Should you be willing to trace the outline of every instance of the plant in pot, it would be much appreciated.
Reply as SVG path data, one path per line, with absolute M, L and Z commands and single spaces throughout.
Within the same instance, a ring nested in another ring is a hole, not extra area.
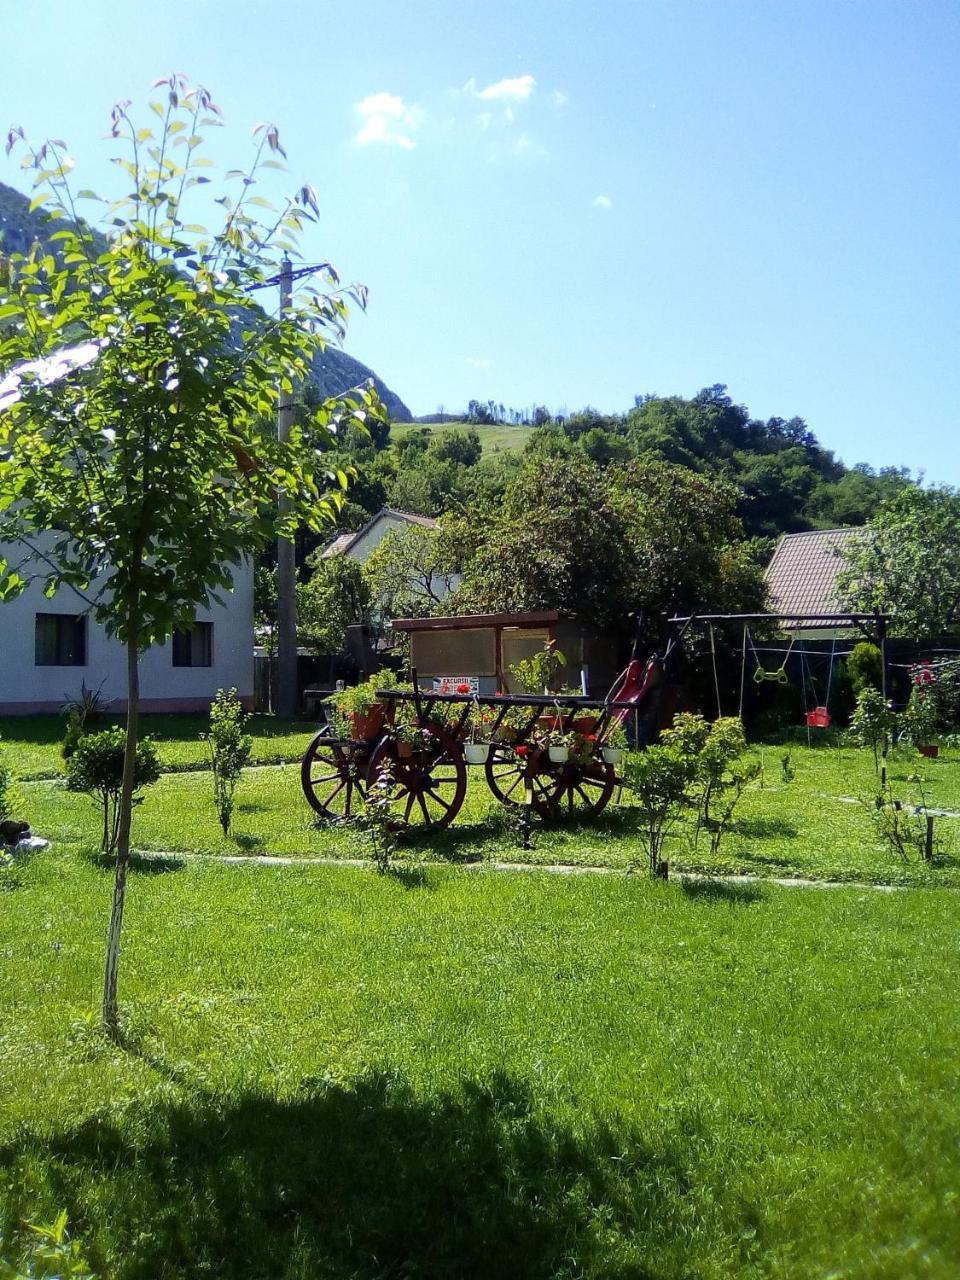
M 613 718 L 609 723 L 603 735 L 602 744 L 602 753 L 605 763 L 616 765 L 621 762 L 628 744 L 625 730 L 623 725 L 619 719 Z
M 570 757 L 571 749 L 575 744 L 575 736 L 560 729 L 551 729 L 541 737 L 541 744 L 546 746 L 550 761 L 554 763 L 565 763 Z
M 475 698 L 468 717 L 468 736 L 463 748 L 467 764 L 485 764 L 490 750 L 489 736 L 494 718 L 493 709 L 481 707 L 479 700 Z
M 363 683 L 340 690 L 330 700 L 334 710 L 334 724 L 338 736 L 359 741 L 372 741 L 380 735 L 386 720 L 386 709 L 377 696 L 377 688 L 383 677 L 375 677 Z
M 912 739 L 921 755 L 930 758 L 935 758 L 940 750 L 936 742 L 939 715 L 934 682 L 927 678 L 930 672 L 920 671 L 913 676 L 913 686 L 905 715 Z
M 430 729 L 420 724 L 415 703 L 411 702 L 403 702 L 398 705 L 392 729 L 397 745 L 397 754 L 399 758 L 406 759 L 430 746 Z

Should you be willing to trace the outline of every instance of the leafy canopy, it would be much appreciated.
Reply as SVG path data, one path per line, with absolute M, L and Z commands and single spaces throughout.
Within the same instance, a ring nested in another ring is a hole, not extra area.
M 342 290 L 333 268 L 326 265 L 298 295 L 285 319 L 269 319 L 255 302 L 255 290 L 275 282 L 282 255 L 296 253 L 298 232 L 318 215 L 316 195 L 307 185 L 278 208 L 257 192 L 264 169 L 282 167 L 283 151 L 274 125 L 257 126 L 252 163 L 225 176 L 239 193 L 218 198 L 223 223 L 213 233 L 187 219 L 188 197 L 209 182 L 204 134 L 221 120 L 208 91 L 173 75 L 162 83 L 166 101 L 150 103 L 156 125 L 137 124 L 124 101 L 113 108 L 110 128 L 126 190 L 105 208 L 106 239 L 77 214 L 79 200 L 100 201 L 94 192 L 70 189 L 71 161 L 59 140 L 31 148 L 20 129 L 11 130 L 7 148 L 24 147 L 23 167 L 34 172 L 34 204 L 62 222 L 51 249 L 37 246 L 4 262 L 0 276 L 0 373 L 18 374 L 19 398 L 0 415 L 0 541 L 13 548 L 0 563 L 0 593 L 14 595 L 41 572 L 49 594 L 65 584 L 84 594 L 98 621 L 121 640 L 143 649 L 191 622 L 195 608 L 231 586 L 233 569 L 243 557 L 304 522 L 316 528 L 336 515 L 349 475 L 326 467 L 322 456 L 338 430 L 381 413 L 374 393 L 366 388 L 326 401 L 301 414 L 287 442 L 277 440 L 272 424 L 280 390 L 291 392 L 326 339 L 343 333 L 349 297 L 363 305 L 363 289 Z M 87 344 L 88 364 L 51 383 L 28 365 L 73 344 Z

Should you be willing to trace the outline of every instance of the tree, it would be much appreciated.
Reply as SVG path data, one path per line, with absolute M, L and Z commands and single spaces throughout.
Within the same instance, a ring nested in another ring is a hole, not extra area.
M 370 589 L 359 564 L 345 555 L 337 554 L 323 560 L 322 553 L 316 552 L 306 561 L 312 572 L 308 580 L 297 587 L 298 633 L 300 641 L 318 654 L 337 654 L 344 648 L 347 626 L 368 622 L 371 600 Z
M 836 578 L 836 591 L 845 608 L 858 612 L 880 611 L 892 614 L 890 633 L 923 641 L 956 633 L 960 619 L 960 492 L 948 487 L 928 488 L 910 485 L 886 500 L 866 527 L 863 537 L 853 540 L 844 553 L 844 564 Z
M 373 551 L 362 569 L 380 619 L 435 614 L 457 586 L 462 565 L 475 546 L 475 537 L 466 522 L 446 517 L 435 529 L 412 524 L 390 532 Z
M 231 587 L 235 566 L 280 536 L 291 537 L 301 520 L 316 528 L 335 516 L 348 476 L 329 472 L 321 457 L 335 429 L 380 411 L 374 392 L 365 389 L 320 403 L 294 426 L 287 442 L 278 441 L 271 425 L 279 393 L 300 383 L 326 335 L 343 333 L 349 297 L 363 304 L 362 289 L 342 290 L 331 267 L 305 288 L 283 318 L 269 321 L 250 294 L 274 280 L 283 254 L 296 253 L 298 233 L 317 211 L 315 192 L 306 185 L 278 209 L 256 191 L 265 169 L 281 167 L 284 154 L 275 125 L 258 125 L 250 167 L 225 175 L 240 184 L 237 198 L 222 194 L 223 225 L 213 234 L 186 220 L 185 200 L 205 177 L 204 135 L 221 116 L 208 91 L 176 75 L 163 82 L 164 101 L 149 104 L 158 122 L 152 129 L 135 122 L 125 101 L 113 107 L 110 129 L 127 189 L 105 210 L 110 219 L 104 243 L 77 214 L 77 200 L 98 198 L 87 190 L 74 195 L 67 178 L 72 164 L 59 140 L 30 147 L 22 129 L 11 129 L 7 147 L 24 146 L 24 168 L 34 171 L 34 203 L 62 222 L 55 248 L 13 255 L 0 282 L 0 373 L 14 369 L 20 392 L 0 415 L 0 542 L 23 553 L 20 562 L 0 564 L 0 588 L 7 597 L 22 590 L 29 576 L 44 576 L 48 592 L 67 587 L 83 594 L 88 610 L 127 650 L 127 717 L 113 898 L 105 967 L 102 1022 L 109 1033 L 118 1034 L 118 961 L 129 858 L 138 725 L 140 654 L 192 623 L 195 610 Z M 25 363 L 46 358 L 69 342 L 78 343 L 89 362 L 57 380 Z

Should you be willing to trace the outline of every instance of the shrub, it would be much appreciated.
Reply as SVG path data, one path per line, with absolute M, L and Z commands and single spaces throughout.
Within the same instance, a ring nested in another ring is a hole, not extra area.
M 397 826 L 392 810 L 395 800 L 396 786 L 392 761 L 384 758 L 375 778 L 369 786 L 353 823 L 380 874 L 385 874 L 390 871 L 396 847 L 396 832 Z
M 29 1236 L 22 1251 L 16 1261 L 0 1256 L 0 1277 L 18 1280 L 97 1280 L 78 1241 L 71 1239 L 67 1231 L 67 1214 L 64 1210 L 53 1223 L 46 1225 L 27 1223 Z M 0 1233 L 0 1250 L 5 1247 Z
M 252 740 L 244 731 L 247 718 L 235 688 L 228 690 L 218 689 L 210 710 L 210 731 L 207 739 L 210 752 L 213 780 L 214 802 L 224 834 L 228 835 L 232 818 L 235 790 L 251 754 Z
M 853 737 L 863 746 L 869 745 L 873 750 L 875 769 L 879 772 L 879 754 L 882 744 L 894 733 L 896 726 L 896 715 L 878 690 L 869 687 L 862 690 L 858 697 L 850 727 Z
M 847 668 L 851 681 L 854 695 L 858 696 L 866 688 L 878 690 L 882 688 L 883 663 L 881 651 L 875 644 L 860 641 L 852 650 L 847 660 Z
M 89 689 L 82 681 L 80 696 L 66 701 L 61 710 L 67 718 L 67 723 L 60 753 L 65 760 L 72 756 L 81 737 L 90 732 L 93 725 L 100 720 L 104 710 L 105 704 L 101 694 L 102 685 L 96 690 Z
M 666 839 L 677 822 L 689 800 L 688 792 L 695 778 L 697 757 L 674 743 L 652 746 L 641 752 L 629 753 L 624 768 L 624 783 L 634 796 L 641 816 L 640 837 L 652 875 L 663 874 L 665 866 L 663 854 Z
M 510 673 L 520 692 L 532 695 L 542 694 L 557 689 L 567 665 L 564 655 L 554 647 L 554 642 L 548 641 L 543 650 L 529 658 L 509 667 Z
M 119 831 L 119 800 L 122 783 L 125 742 L 125 730 L 116 728 L 85 736 L 79 740 L 74 753 L 67 762 L 67 786 L 69 790 L 89 794 L 102 810 L 102 850 L 107 853 L 115 852 Z M 154 783 L 160 778 L 160 766 L 155 746 L 149 738 L 143 738 L 137 744 L 134 775 L 134 790 L 137 794 L 146 786 Z

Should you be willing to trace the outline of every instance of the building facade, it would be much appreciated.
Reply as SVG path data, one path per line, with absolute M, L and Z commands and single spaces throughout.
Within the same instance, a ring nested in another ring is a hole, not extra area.
M 0 714 L 29 714 L 58 712 L 66 700 L 78 697 L 83 687 L 97 691 L 115 712 L 126 708 L 126 652 L 90 615 L 86 601 L 66 587 L 48 600 L 40 582 L 34 582 L 16 600 L 0 603 Z M 140 661 L 141 710 L 147 712 L 206 711 L 218 688 L 236 688 L 245 705 L 252 708 L 254 691 L 254 594 L 252 565 L 248 562 L 235 572 L 233 592 L 224 595 L 224 604 L 198 609 L 194 627 L 147 651 Z

